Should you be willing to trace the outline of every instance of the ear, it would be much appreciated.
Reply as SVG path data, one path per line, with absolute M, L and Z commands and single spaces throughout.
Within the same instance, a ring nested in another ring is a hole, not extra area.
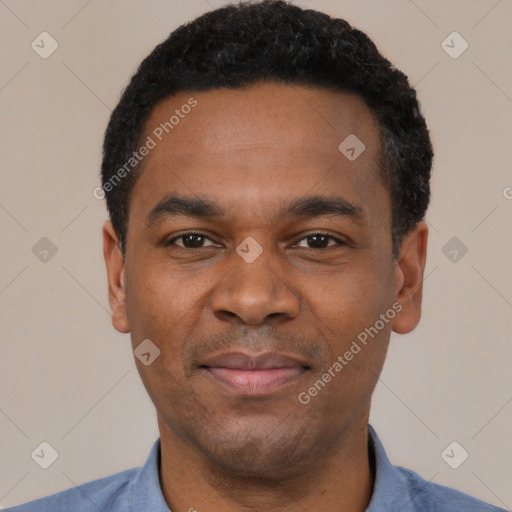
M 415 227 L 404 239 L 401 246 L 399 257 L 395 264 L 395 274 L 396 300 L 402 305 L 402 309 L 398 312 L 393 321 L 393 331 L 402 334 L 412 331 L 417 325 L 421 317 L 421 306 L 422 300 L 423 278 L 426 260 L 427 243 L 428 235 L 428 227 L 426 223 L 421 220 Z
M 122 333 L 129 333 L 129 329 L 126 308 L 125 278 L 124 274 L 125 270 L 125 265 L 121 250 L 121 246 L 114 228 L 110 221 L 106 221 L 103 225 L 103 252 L 107 270 L 109 303 L 112 310 L 112 323 L 115 329 Z

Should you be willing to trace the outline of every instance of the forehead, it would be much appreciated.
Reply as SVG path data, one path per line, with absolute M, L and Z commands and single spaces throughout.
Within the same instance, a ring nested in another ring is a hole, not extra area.
M 157 105 L 146 123 L 142 141 L 153 140 L 154 146 L 144 158 L 141 174 L 132 193 L 130 208 L 146 212 L 165 195 L 173 193 L 221 198 L 227 209 L 241 211 L 245 206 L 248 214 L 255 216 L 274 201 L 282 208 L 283 200 L 338 191 L 349 201 L 361 203 L 368 215 L 376 204 L 376 195 L 387 193 L 377 170 L 381 146 L 377 122 L 360 96 L 316 88 L 264 83 L 237 89 L 217 89 L 205 92 L 181 93 L 162 101 Z

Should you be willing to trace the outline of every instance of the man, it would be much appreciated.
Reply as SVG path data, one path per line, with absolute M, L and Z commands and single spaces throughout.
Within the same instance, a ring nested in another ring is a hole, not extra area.
M 385 511 L 496 511 L 500 509 L 452 489 L 423 480 L 417 473 L 391 465 L 374 429 L 368 425 L 371 397 L 384 363 L 391 332 L 408 333 L 419 323 L 428 229 L 423 219 L 430 199 L 429 179 L 433 154 L 428 131 L 413 90 L 404 75 L 382 57 L 367 36 L 343 21 L 278 0 L 221 7 L 176 30 L 143 61 L 112 115 L 105 137 L 101 193 L 105 193 L 110 217 L 102 229 L 114 328 L 130 335 L 139 373 L 155 406 L 160 435 L 144 465 L 9 510 L 23 512 L 40 511 L 283 511 L 368 512 Z

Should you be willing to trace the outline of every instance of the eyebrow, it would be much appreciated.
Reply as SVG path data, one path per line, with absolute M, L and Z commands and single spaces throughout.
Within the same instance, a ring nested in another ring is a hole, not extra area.
M 278 213 L 278 218 L 297 217 L 313 218 L 323 216 L 337 216 L 351 219 L 359 222 L 364 214 L 362 208 L 351 203 L 342 197 L 324 196 L 309 196 L 299 198 L 281 207 Z M 225 216 L 226 212 L 219 204 L 214 201 L 202 198 L 172 195 L 163 197 L 149 213 L 146 219 L 146 225 L 149 229 L 155 224 L 176 216 L 186 216 L 200 218 L 217 218 Z

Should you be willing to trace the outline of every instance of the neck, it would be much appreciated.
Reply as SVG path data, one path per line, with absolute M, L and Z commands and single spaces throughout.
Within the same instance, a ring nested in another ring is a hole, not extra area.
M 313 455 L 299 467 L 290 468 L 286 471 L 261 475 L 242 475 L 238 472 L 223 468 L 212 462 L 194 446 L 180 438 L 158 417 L 161 439 L 160 483 L 165 500 L 172 512 L 201 512 L 205 510 L 212 512 L 243 512 L 266 511 L 303 512 L 308 509 L 323 512 L 364 512 L 370 502 L 374 480 L 373 468 L 368 450 L 367 433 L 368 416 L 363 421 L 355 422 L 347 428 L 334 445 L 323 448 L 321 453 Z

